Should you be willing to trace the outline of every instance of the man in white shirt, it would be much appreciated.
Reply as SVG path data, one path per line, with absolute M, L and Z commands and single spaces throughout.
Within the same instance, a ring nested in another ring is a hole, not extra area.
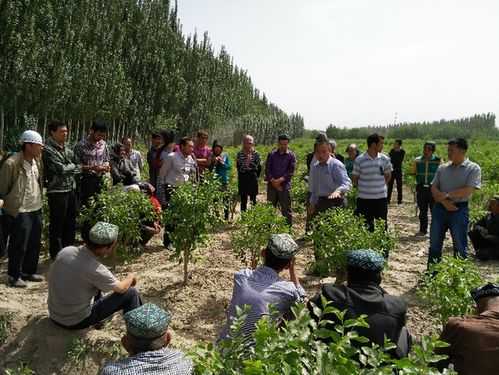
M 356 213 L 363 216 L 368 224 L 369 230 L 374 231 L 374 219 L 383 219 L 386 227 L 388 210 L 387 191 L 387 183 L 391 180 L 392 165 L 388 156 L 382 153 L 384 142 L 384 137 L 377 134 L 372 134 L 367 139 L 368 150 L 355 159 L 352 174 L 352 181 L 354 185 L 358 187 L 357 207 Z

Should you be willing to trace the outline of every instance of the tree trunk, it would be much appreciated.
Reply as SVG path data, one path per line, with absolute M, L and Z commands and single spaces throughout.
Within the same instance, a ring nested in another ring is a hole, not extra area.
M 188 279 L 188 273 L 189 255 L 190 255 L 188 250 L 184 250 L 183 253 L 184 253 L 183 262 L 184 277 L 183 284 L 184 286 L 187 285 Z
M 4 148 L 4 131 L 5 127 L 4 122 L 4 109 L 3 105 L 0 105 L 0 150 L 3 150 Z
M 48 122 L 47 113 L 45 113 L 43 126 L 42 135 L 43 138 L 46 139 L 47 123 Z

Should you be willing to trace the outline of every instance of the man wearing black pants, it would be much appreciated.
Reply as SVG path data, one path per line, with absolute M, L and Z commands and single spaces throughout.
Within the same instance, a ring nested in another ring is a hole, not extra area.
M 107 125 L 99 121 L 94 121 L 90 129 L 89 136 L 76 145 L 74 151 L 76 162 L 81 166 L 80 197 L 80 201 L 81 205 L 87 205 L 90 199 L 100 193 L 102 186 L 104 173 L 110 172 L 110 160 L 109 151 L 105 139 L 107 132 Z
M 364 217 L 370 231 L 374 231 L 374 219 L 382 219 L 385 223 L 385 228 L 387 228 L 387 188 L 386 184 L 391 178 L 392 166 L 389 157 L 382 153 L 385 138 L 377 134 L 372 134 L 367 139 L 368 150 L 355 159 L 352 174 L 352 183 L 358 187 L 357 205 L 356 214 Z
M 412 167 L 412 173 L 416 178 L 416 199 L 419 212 L 420 229 L 417 235 L 424 236 L 427 234 L 428 224 L 428 211 L 433 209 L 434 201 L 431 191 L 431 183 L 440 164 L 441 159 L 434 154 L 436 147 L 435 143 L 430 141 L 425 143 L 422 156 L 417 157 L 414 161 Z
M 56 258 L 58 252 L 63 248 L 73 244 L 75 240 L 76 220 L 77 211 L 76 208 L 76 185 L 75 176 L 78 171 L 78 167 L 74 162 L 74 156 L 72 150 L 65 145 L 68 133 L 68 128 L 64 123 L 57 121 L 53 121 L 48 124 L 50 136 L 45 146 L 43 153 L 43 158 L 49 210 L 50 214 L 49 235 L 49 251 L 52 261 Z
M 120 281 L 98 259 L 112 255 L 118 239 L 118 226 L 100 221 L 90 229 L 85 246 L 78 247 L 70 246 L 61 250 L 50 269 L 48 303 L 49 316 L 51 320 L 61 327 L 73 330 L 84 329 L 97 324 L 121 310 L 125 313 L 143 305 L 138 291 L 134 287 L 136 283 L 136 276 L 132 273 Z M 102 293 L 113 292 L 103 297 Z
M 387 199 L 389 204 L 390 202 L 395 181 L 396 182 L 397 188 L 397 203 L 400 204 L 402 203 L 403 193 L 403 174 L 402 169 L 403 162 L 405 155 L 405 150 L 401 148 L 402 144 L 402 140 L 396 140 L 392 149 L 389 154 L 390 159 L 393 169 L 391 178 L 388 184 L 388 190 Z

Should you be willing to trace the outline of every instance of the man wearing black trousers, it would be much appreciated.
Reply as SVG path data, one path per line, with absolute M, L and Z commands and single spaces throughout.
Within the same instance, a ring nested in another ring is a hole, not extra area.
M 402 167 L 405 155 L 405 150 L 401 148 L 402 146 L 402 140 L 396 139 L 393 147 L 389 154 L 389 155 L 393 169 L 392 173 L 391 178 L 388 184 L 388 192 L 387 197 L 388 203 L 390 203 L 394 184 L 396 181 L 397 189 L 397 203 L 400 204 L 402 203 L 403 191 L 403 176 Z
M 423 154 L 415 159 L 412 166 L 412 172 L 416 178 L 416 198 L 419 211 L 420 231 L 416 234 L 419 236 L 424 236 L 427 234 L 428 226 L 428 211 L 433 208 L 434 202 L 431 191 L 431 183 L 441 162 L 440 158 L 434 154 L 436 150 L 436 143 L 429 141 L 424 144 Z
M 49 251 L 51 259 L 54 260 L 61 249 L 74 244 L 75 238 L 77 207 L 76 196 L 76 184 L 75 177 L 79 169 L 74 161 L 74 155 L 71 149 L 65 145 L 68 133 L 67 125 L 58 121 L 53 121 L 48 124 L 50 136 L 43 151 L 43 159 L 50 217 L 49 232 Z
M 356 214 L 364 217 L 370 231 L 374 231 L 374 221 L 382 218 L 385 222 L 385 228 L 387 228 L 387 215 L 388 211 L 387 202 L 387 189 L 386 184 L 391 178 L 392 166 L 389 157 L 382 153 L 384 142 L 384 137 L 377 134 L 372 134 L 367 139 L 368 150 L 355 159 L 352 174 L 352 181 L 354 185 L 358 187 L 357 203 Z

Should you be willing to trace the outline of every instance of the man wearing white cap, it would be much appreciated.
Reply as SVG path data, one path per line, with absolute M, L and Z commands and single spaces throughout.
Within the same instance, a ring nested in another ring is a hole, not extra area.
M 8 284 L 13 287 L 27 287 L 26 281 L 36 282 L 43 281 L 42 277 L 36 273 L 38 264 L 40 248 L 42 224 L 42 166 L 40 158 L 43 146 L 43 141 L 40 134 L 32 130 L 27 130 L 21 136 L 20 141 L 22 150 L 8 158 L 2 165 L 0 169 L 0 199 L 4 200 L 4 210 L 6 214 L 6 222 L 10 238 L 8 248 Z

